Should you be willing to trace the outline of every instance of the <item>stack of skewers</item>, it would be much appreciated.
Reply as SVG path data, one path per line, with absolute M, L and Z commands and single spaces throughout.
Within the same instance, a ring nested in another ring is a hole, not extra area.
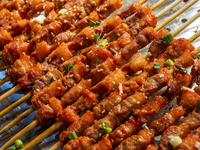
M 11 2 L 1 1 L 1 14 L 7 17 L 2 17 L 1 37 L 2 55 L 1 65 L 5 68 L 11 66 L 6 72 L 6 77 L 1 80 L 1 84 L 9 80 L 17 85 L 0 97 L 0 101 L 23 88 L 33 87 L 29 93 L 0 112 L 1 117 L 11 111 L 20 104 L 31 99 L 32 106 L 0 131 L 1 135 L 19 122 L 24 117 L 36 110 L 35 119 L 0 148 L 4 149 L 33 128 L 37 126 L 41 128 L 46 125 L 51 126 L 35 139 L 27 144 L 23 149 L 30 149 L 37 144 L 44 138 L 53 132 L 59 134 L 60 141 L 49 149 L 57 149 L 63 145 L 63 149 L 159 149 L 169 149 L 189 146 L 194 148 L 198 146 L 199 132 L 198 113 L 199 85 L 194 89 L 198 94 L 190 92 L 186 87 L 191 88 L 194 83 L 199 84 L 199 49 L 195 50 L 194 46 L 190 43 L 200 36 L 198 31 L 188 40 L 183 38 L 173 39 L 176 35 L 199 17 L 200 13 L 198 13 L 182 26 L 171 34 L 168 30 L 162 28 L 199 0 L 191 0 L 183 7 L 163 22 L 157 25 L 157 20 L 182 1 L 177 0 L 155 16 L 151 12 L 166 1 L 161 0 L 151 7 L 142 5 L 145 1 L 136 2 L 111 17 L 107 17 L 122 6 L 121 0 L 89 1 L 80 0 L 66 1 L 20 1 L 16 0 Z M 151 122 L 152 117 L 179 95 L 178 106 L 158 120 Z M 153 146 L 154 136 L 164 133 L 158 147 Z M 172 127 L 182 116 L 187 116 L 181 127 Z M 149 51 L 145 55 L 138 54 L 139 50 L 147 46 L 150 43 Z M 163 88 L 167 87 L 160 96 L 153 95 Z M 192 67 L 191 75 L 187 73 L 187 67 Z M 194 136 L 194 142 L 187 142 Z M 148 122 L 150 125 L 141 129 Z M 194 134 L 188 134 L 195 130 Z M 138 134 L 133 134 L 139 130 Z M 177 143 L 177 139 L 182 142 Z

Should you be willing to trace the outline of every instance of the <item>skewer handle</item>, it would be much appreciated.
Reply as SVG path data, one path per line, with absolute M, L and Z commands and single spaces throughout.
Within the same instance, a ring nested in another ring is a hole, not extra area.
M 1 96 L 0 97 L 0 102 L 1 102 L 5 99 L 7 98 L 14 93 L 15 93 L 21 89 L 22 87 L 22 86 L 18 84 L 19 85 L 17 85 L 11 89 L 7 92 L 5 93 Z
M 165 25 L 169 23 L 175 18 L 185 11 L 194 4 L 198 1 L 200 0 L 193 0 L 191 1 L 187 4 L 172 15 L 160 24 L 157 26 L 156 26 L 155 30 L 157 31 L 164 27 Z
M 11 128 L 24 118 L 26 116 L 33 112 L 35 110 L 33 106 L 31 107 L 25 111 L 11 122 L 7 125 L 0 131 L 0 136 L 2 134 Z
M 30 91 L 29 93 L 28 93 L 18 100 L 12 104 L 10 105 L 6 108 L 0 112 L 0 118 L 11 111 L 16 107 L 22 103 L 30 98 L 31 98 L 32 94 Z
M 56 130 L 61 126 L 63 125 L 63 122 L 57 122 L 54 124 L 49 128 L 41 134 L 34 139 L 34 140 L 29 143 L 24 147 L 23 148 L 22 150 L 29 150 L 37 144 L 43 139 L 51 133 Z
M 196 40 L 200 35 L 200 29 L 199 31 L 195 33 L 192 37 L 189 38 L 189 41 L 192 42 Z M 200 13 L 200 12 L 199 11 L 199 13 Z
M 6 143 L 0 148 L 3 149 L 4 149 L 13 143 L 14 143 L 14 141 L 24 135 L 38 124 L 38 122 L 39 121 L 35 120 L 32 122 L 27 126 L 19 132 Z
M 140 0 L 139 2 L 142 4 L 146 3 L 148 0 Z
M 177 0 L 175 1 L 168 6 L 155 16 L 157 19 L 160 18 L 168 12 L 177 5 L 181 2 L 183 1 L 181 0 Z
M 172 33 L 172 35 L 173 37 L 180 33 L 180 32 L 188 26 L 198 18 L 200 17 L 200 12 L 199 12 L 191 18 L 177 29 Z M 199 38 L 199 35 L 195 35 L 193 36 L 188 40 L 191 42 L 193 42 L 198 36 Z
M 200 45 L 194 52 L 194 54 L 199 54 L 200 52 Z
M 159 0 L 157 3 L 152 6 L 151 7 L 152 12 L 154 10 L 160 6 L 168 0 Z
M 7 76 L 6 77 L 0 80 L 0 86 L 6 82 L 10 80 L 10 78 L 11 77 Z
M 56 150 L 62 146 L 64 144 L 60 141 L 59 141 L 50 148 L 48 149 L 51 150 Z

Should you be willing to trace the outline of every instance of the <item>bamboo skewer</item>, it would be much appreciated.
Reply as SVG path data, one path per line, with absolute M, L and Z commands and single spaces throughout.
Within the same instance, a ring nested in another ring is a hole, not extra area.
M 11 79 L 9 78 L 11 77 L 7 76 L 1 80 L 0 81 L 0 86 Z
M 159 1 L 155 4 L 152 6 L 151 7 L 152 12 L 153 11 L 157 8 L 161 6 L 161 5 L 167 1 L 168 0 L 161 0 Z
M 7 92 L 2 95 L 1 94 L 0 101 L 1 102 L 2 101 L 14 93 L 15 93 L 21 89 L 22 89 L 22 85 L 21 87 L 19 84 L 17 85 L 11 89 Z
M 25 132 L 24 129 L 31 129 L 35 126 L 33 125 L 37 125 L 37 121 L 33 121 L 32 123 L 27 126 L 27 127 L 22 130 L 24 131 L 22 133 L 26 133 L 26 130 Z M 57 127 L 61 124 L 59 123 L 57 123 L 54 127 L 54 129 L 57 128 L 59 128 Z M 19 137 L 18 133 L 16 136 Z M 194 2 L 198 1 L 196 0 L 194 1 L 192 2 Z M 13 136 L 12 140 L 14 138 Z M 165 26 L 165 25 L 164 24 L 164 26 Z M 157 28 L 157 30 L 158 30 L 158 29 Z M 3 148 L 3 147 L 2 146 L 2 148 Z
M 3 133 L 15 125 L 17 124 L 15 123 L 17 123 L 21 120 L 26 116 L 31 113 L 35 110 L 33 106 L 31 107 L 25 111 L 11 122 L 9 126 L 5 126 L 0 132 L 1 135 Z
M 50 134 L 54 131 L 56 130 L 50 130 L 50 128 L 52 129 L 54 129 L 50 127 L 49 129 L 46 130 L 36 138 L 38 139 L 36 141 L 35 139 L 26 145 L 23 149 L 24 150 L 28 150 L 30 149 L 38 143 L 38 141 L 40 141 Z M 63 143 L 59 141 L 60 142 L 58 142 L 54 145 L 48 150 L 55 150 L 59 148 L 59 147 L 63 145 Z M 55 129 L 57 129 L 64 124 L 61 122 L 57 122 L 53 125 L 51 125 L 55 127 Z M 189 39 L 190 42 L 194 42 L 192 41 L 196 40 L 197 36 L 195 35 L 194 35 Z M 194 54 L 196 54 L 200 53 L 200 46 L 198 49 L 194 51 Z M 172 75 L 174 71 L 174 69 L 171 69 L 170 72 Z M 190 24 L 186 23 L 188 24 L 185 24 L 185 28 L 186 27 Z M 178 29 L 179 33 L 181 31 L 179 27 Z M 191 19 L 191 23 L 195 20 Z M 181 25 L 181 29 L 183 30 L 184 29 Z M 40 136 L 40 140 L 39 138 Z
M 175 18 L 179 16 L 179 15 L 190 7 L 195 3 L 200 0 L 194 0 L 192 1 L 191 1 L 187 4 L 172 15 L 171 17 Z M 168 19 L 164 20 L 162 23 L 157 26 L 156 25 L 156 30 L 159 30 L 164 26 L 172 21 L 172 19 L 171 21 L 169 17 Z

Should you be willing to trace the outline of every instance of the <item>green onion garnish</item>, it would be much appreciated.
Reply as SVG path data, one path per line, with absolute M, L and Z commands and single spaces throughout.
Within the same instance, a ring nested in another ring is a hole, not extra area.
M 66 67 L 68 71 L 68 72 L 72 70 L 73 68 L 73 66 L 70 62 L 69 65 L 68 63 Z
M 132 76 L 137 76 L 142 73 L 142 70 L 141 70 L 137 72 Z
M 184 86 L 182 86 L 182 90 L 190 90 L 190 89 Z
M 165 62 L 168 67 L 170 67 L 174 65 L 174 62 L 170 59 L 169 59 Z
M 96 21 L 97 22 L 90 20 L 94 25 L 93 27 L 96 27 L 100 25 L 100 22 Z
M 31 9 L 35 9 L 35 5 L 34 7 Z
M 54 75 L 52 75 L 53 80 L 56 81 L 56 79 Z
M 195 55 L 199 60 L 200 58 L 200 56 L 196 54 Z
M 110 134 L 112 132 L 112 128 L 109 128 L 109 127 L 105 129 L 105 133 Z
M 153 56 L 152 55 L 152 53 L 151 52 L 147 52 L 147 57 Z
M 108 43 L 107 39 L 105 39 L 97 46 L 105 47 Z
M 162 38 L 164 44 L 167 44 L 173 41 L 174 39 L 171 33 L 170 34 L 164 35 Z
M 185 73 L 187 73 L 187 70 L 180 65 L 179 68 L 179 70 Z
M 160 135 L 155 137 L 154 136 L 154 140 L 159 141 L 160 141 L 160 140 L 162 136 Z
M 94 35 L 95 42 L 98 42 L 100 39 L 100 37 L 98 33 Z
M 200 111 L 200 100 L 197 100 L 197 111 Z
M 77 132 L 73 132 L 69 135 L 69 139 L 72 140 L 78 138 L 78 137 L 76 133 Z
M 146 79 L 150 76 L 148 75 L 144 78 Z
M 23 142 L 19 139 L 18 138 L 15 142 L 16 149 L 17 148 L 22 148 L 23 146 Z
M 154 68 L 156 69 L 160 69 L 160 64 L 156 63 L 154 63 Z
M 103 130 L 104 129 L 108 128 L 109 123 L 107 122 L 103 122 L 102 125 Z

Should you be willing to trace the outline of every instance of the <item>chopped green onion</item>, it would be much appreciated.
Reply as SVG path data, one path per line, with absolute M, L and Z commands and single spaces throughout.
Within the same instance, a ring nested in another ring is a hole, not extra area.
M 154 63 L 154 68 L 156 69 L 160 69 L 160 64 L 156 63 Z
M 16 150 L 16 147 L 14 146 L 12 146 L 7 149 L 9 150 Z
M 199 113 L 200 109 L 200 100 L 197 100 L 197 110 Z
M 150 76 L 148 75 L 144 78 L 146 79 Z
M 137 76 L 142 73 L 142 70 L 141 70 L 137 72 L 132 76 Z
M 90 20 L 94 25 L 93 27 L 96 27 L 100 25 L 100 22 L 96 21 L 97 22 Z
M 196 54 L 195 55 L 199 60 L 200 58 L 200 56 Z
M 179 70 L 185 73 L 187 73 L 187 70 L 180 65 L 179 68 Z
M 165 62 L 168 67 L 170 67 L 174 65 L 174 62 L 170 59 L 169 59 Z
M 174 39 L 171 33 L 170 34 L 164 35 L 162 38 L 164 44 L 167 44 L 173 41 Z
M 97 46 L 105 47 L 108 43 L 107 39 L 105 39 Z
M 15 142 L 16 149 L 17 148 L 22 148 L 23 146 L 23 142 L 19 139 L 18 138 Z
M 78 138 L 78 137 L 76 133 L 77 132 L 73 132 L 69 135 L 69 139 L 72 140 Z
M 149 52 L 147 53 L 147 57 L 149 57 L 153 55 L 151 54 L 153 53 Z
M 73 68 L 73 66 L 70 62 L 69 65 L 68 63 L 66 67 L 68 71 L 68 72 L 72 70 Z
M 98 42 L 100 39 L 100 37 L 98 33 L 94 35 L 95 42 Z
M 53 80 L 56 81 L 56 79 L 54 75 L 52 75 Z
M 31 9 L 35 9 L 35 5 L 34 7 Z
M 102 125 L 103 130 L 104 129 L 108 128 L 109 123 L 107 122 L 103 122 Z
M 109 128 L 109 127 L 105 129 L 105 133 L 109 134 L 112 133 L 112 128 Z
M 159 141 L 160 141 L 161 137 L 161 135 L 154 137 L 154 140 Z
M 184 86 L 182 86 L 182 90 L 190 90 L 190 89 Z

